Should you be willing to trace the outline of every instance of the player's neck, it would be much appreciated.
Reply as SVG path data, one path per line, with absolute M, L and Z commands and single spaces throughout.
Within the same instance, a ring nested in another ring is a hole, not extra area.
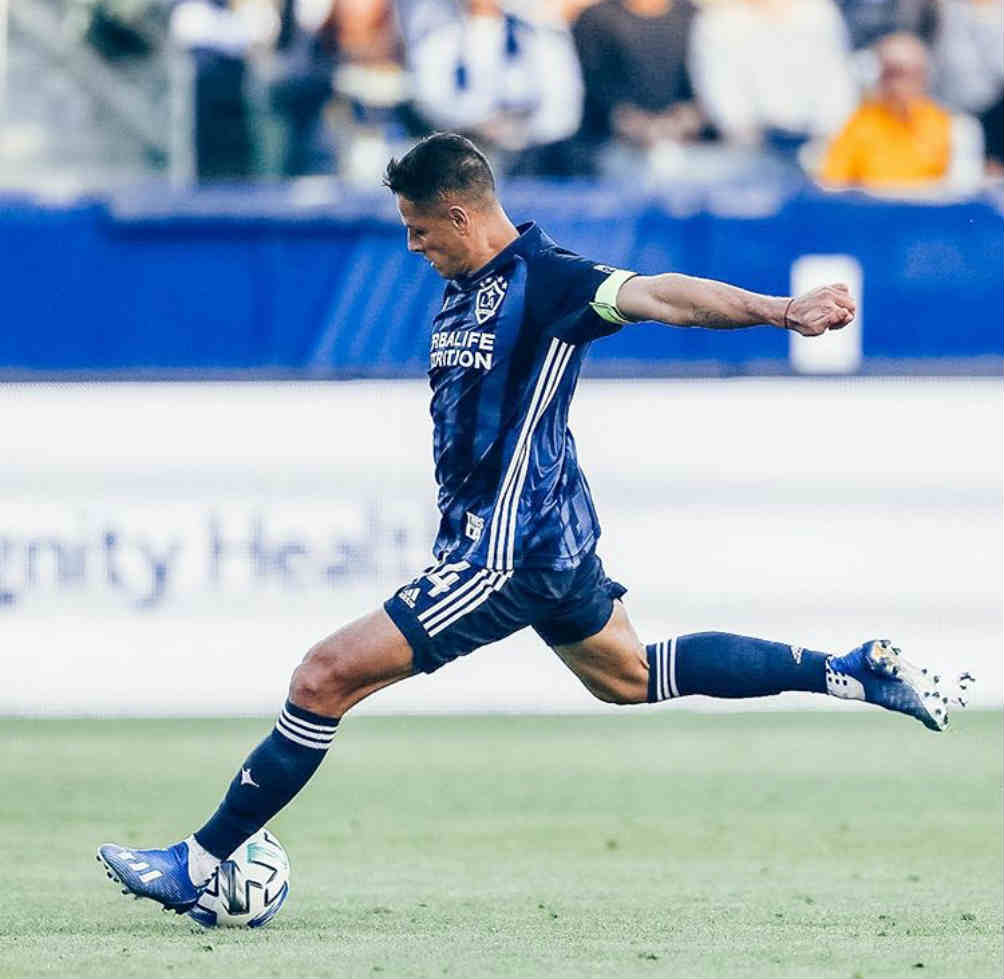
M 470 253 L 468 275 L 482 268 L 520 236 L 518 231 L 501 207 L 487 215 L 479 237 L 478 247 Z

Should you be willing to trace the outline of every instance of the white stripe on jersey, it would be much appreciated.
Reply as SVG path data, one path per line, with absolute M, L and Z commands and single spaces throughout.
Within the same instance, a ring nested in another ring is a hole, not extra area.
M 518 466 L 521 449 L 529 432 L 539 399 L 545 387 L 546 379 L 556 352 L 558 342 L 556 338 L 551 341 L 535 386 L 528 411 L 500 490 L 493 513 L 490 531 L 486 563 L 490 567 L 497 567 L 501 560 L 501 552 L 498 545 L 500 535 L 504 534 L 503 519 L 506 509 L 505 504 L 512 486 Z
M 518 508 L 530 463 L 533 433 L 556 392 L 573 351 L 572 345 L 563 344 L 558 360 L 553 369 L 548 387 L 542 400 L 532 426 L 530 435 L 523 447 L 523 459 L 513 495 L 509 528 L 506 540 L 505 567 L 512 570 L 514 564 L 515 548 Z
M 490 531 L 486 564 L 490 568 L 505 571 L 512 570 L 514 562 L 515 536 L 519 503 L 529 463 L 533 432 L 553 397 L 572 353 L 573 346 L 553 337 L 536 384 L 528 411 L 494 509 Z

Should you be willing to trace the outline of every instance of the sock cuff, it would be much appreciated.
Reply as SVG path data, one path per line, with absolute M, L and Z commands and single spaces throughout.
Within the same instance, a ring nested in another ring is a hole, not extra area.
M 339 719 L 317 714 L 300 707 L 287 700 L 276 721 L 275 731 L 285 739 L 303 747 L 324 751 L 329 747 L 336 733 Z
M 676 678 L 676 653 L 677 637 L 646 646 L 649 667 L 648 702 L 653 703 L 680 696 Z
M 322 726 L 334 728 L 338 726 L 340 718 L 323 715 L 312 712 L 293 703 L 291 700 L 287 699 L 283 709 L 294 717 L 302 721 Z

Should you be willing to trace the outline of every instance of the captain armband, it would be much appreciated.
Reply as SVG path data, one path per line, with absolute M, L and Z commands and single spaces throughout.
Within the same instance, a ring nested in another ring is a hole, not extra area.
M 589 305 L 597 315 L 608 322 L 620 325 L 626 324 L 632 321 L 622 315 L 617 306 L 616 301 L 620 287 L 637 273 L 627 270 L 611 269 L 611 272 L 598 288 L 593 299 Z

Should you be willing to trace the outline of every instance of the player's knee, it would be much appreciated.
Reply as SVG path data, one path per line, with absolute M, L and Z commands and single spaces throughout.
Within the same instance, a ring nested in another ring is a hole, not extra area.
M 323 642 L 312 648 L 293 674 L 290 686 L 290 699 L 299 706 L 327 716 L 341 716 L 347 703 L 351 702 L 357 685 L 346 656 L 341 654 L 334 644 Z
M 290 700 L 300 707 L 330 716 L 322 707 L 330 698 L 330 686 L 327 679 L 317 665 L 306 661 L 294 671 L 291 679 L 289 693 Z

